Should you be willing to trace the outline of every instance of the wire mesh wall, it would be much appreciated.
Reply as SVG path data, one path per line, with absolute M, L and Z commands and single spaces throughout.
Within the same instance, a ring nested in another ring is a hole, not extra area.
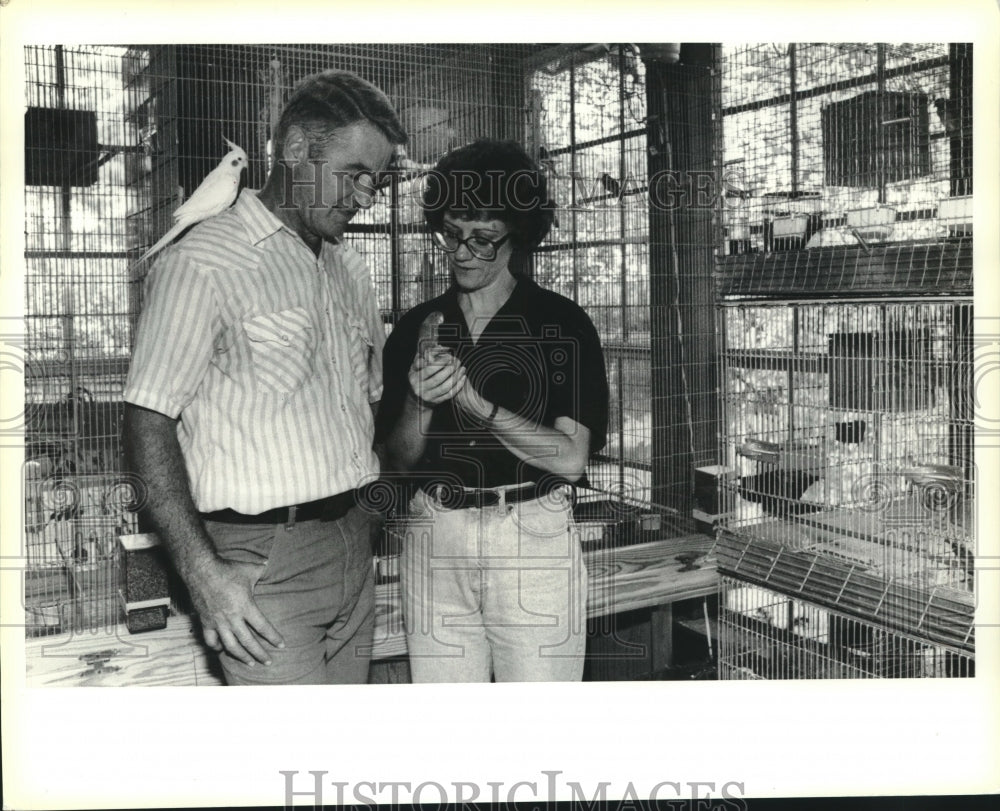
M 648 371 L 650 334 L 648 298 L 648 217 L 644 198 L 635 193 L 646 184 L 645 123 L 645 79 L 643 66 L 635 52 L 619 46 L 580 52 L 560 49 L 540 55 L 528 77 L 528 145 L 547 171 L 551 191 L 560 208 L 556 226 L 535 265 L 535 278 L 541 284 L 574 299 L 585 307 L 598 329 L 607 355 L 612 396 L 609 441 L 604 456 L 627 458 L 630 467 L 603 465 L 589 473 L 596 485 L 615 488 L 635 499 L 648 499 L 651 443 L 650 381 Z
M 698 297 L 698 284 L 709 281 L 715 236 L 710 226 L 711 209 L 657 204 L 655 178 L 669 174 L 673 182 L 683 170 L 713 167 L 713 105 L 717 103 L 711 78 L 711 52 L 682 66 L 657 46 L 622 44 L 554 48 L 533 57 L 527 76 L 527 142 L 547 171 L 560 212 L 555 230 L 535 261 L 535 277 L 543 284 L 581 302 L 596 323 L 605 349 L 611 389 L 610 433 L 603 464 L 592 467 L 588 474 L 598 487 L 639 502 L 652 502 L 674 517 L 690 514 L 693 465 L 708 463 L 715 456 L 715 409 L 714 328 L 710 315 L 711 293 Z M 665 110 L 661 96 L 673 99 L 673 109 Z M 672 84 L 664 80 L 664 70 L 672 73 Z
M 546 170 L 559 205 L 558 223 L 530 270 L 540 283 L 579 301 L 595 321 L 605 347 L 612 391 L 610 442 L 588 471 L 596 491 L 584 499 L 586 517 L 616 526 L 661 509 L 679 520 L 672 531 L 690 531 L 691 465 L 715 459 L 715 369 L 710 268 L 714 232 L 704 227 L 712 212 L 681 213 L 657 225 L 647 182 L 658 161 L 669 168 L 713 159 L 691 146 L 711 143 L 714 96 L 709 58 L 675 66 L 677 53 L 661 63 L 656 46 L 412 45 L 340 45 L 32 46 L 26 49 L 28 399 L 29 405 L 26 531 L 29 566 L 27 603 L 37 615 L 28 625 L 38 633 L 117 620 L 114 556 L 116 535 L 137 529 L 131 507 L 142 489 L 122 470 L 120 437 L 121 395 L 147 264 L 135 259 L 172 225 L 171 214 L 227 152 L 224 137 L 241 145 L 250 157 L 243 184 L 260 188 L 271 160 L 271 139 L 282 104 L 300 77 L 325 68 L 349 68 L 386 90 L 411 137 L 386 201 L 352 220 L 347 236 L 369 261 L 387 331 L 403 311 L 447 288 L 449 268 L 427 238 L 419 205 L 425 173 L 447 150 L 482 136 L 520 139 Z M 649 95 L 665 93 L 664 64 L 675 67 L 678 113 L 667 127 L 667 111 L 647 104 Z M 81 609 L 83 586 L 104 609 Z M 657 136 L 651 143 L 646 133 L 655 121 Z M 627 508 L 597 514 L 626 500 Z
M 731 204 L 725 207 L 726 240 L 717 271 L 722 369 L 721 465 L 712 469 L 723 527 L 718 548 L 720 569 L 732 577 L 732 601 L 753 600 L 723 613 L 723 632 L 736 641 L 772 642 L 759 623 L 757 600 L 766 593 L 783 619 L 782 660 L 755 669 L 770 679 L 798 677 L 787 657 L 806 662 L 804 676 L 854 676 L 861 672 L 840 657 L 832 670 L 795 624 L 839 618 L 837 628 L 877 630 L 884 642 L 908 635 L 915 639 L 890 655 L 915 662 L 927 653 L 919 645 L 947 645 L 969 658 L 973 649 L 975 522 L 972 382 L 971 47 L 960 45 L 764 45 L 729 48 L 723 64 L 723 129 Z M 866 675 L 967 675 L 967 669 L 894 664 L 862 669 Z M 739 678 L 741 670 L 720 666 L 722 676 Z
M 113 538 L 135 526 L 128 478 L 121 467 L 118 396 L 128 361 L 132 317 L 127 270 L 125 172 L 132 148 L 124 130 L 121 97 L 121 47 L 27 47 L 26 52 L 26 224 L 26 436 L 24 553 L 29 567 L 25 583 L 27 628 L 33 633 L 106 624 L 118 618 Z
M 427 240 L 419 204 L 423 176 L 443 152 L 482 135 L 522 140 L 547 172 L 559 208 L 557 225 L 530 268 L 539 282 L 580 302 L 596 323 L 606 353 L 612 396 L 609 444 L 587 472 L 597 491 L 582 500 L 588 521 L 639 528 L 610 534 L 646 539 L 651 531 L 689 532 L 691 511 L 730 517 L 720 563 L 770 589 L 792 588 L 782 577 L 829 575 L 811 594 L 816 605 L 878 624 L 957 648 L 970 645 L 974 498 L 970 418 L 971 264 L 971 49 L 961 45 L 833 45 L 685 46 L 681 53 L 656 45 L 355 45 L 92 47 L 33 46 L 26 49 L 27 371 L 26 593 L 33 633 L 116 620 L 114 538 L 134 528 L 134 486 L 121 466 L 120 399 L 145 270 L 134 259 L 169 227 L 171 212 L 218 162 L 230 137 L 251 157 L 245 185 L 262 186 L 270 159 L 270 140 L 281 106 L 297 79 L 328 66 L 352 69 L 387 90 L 412 137 L 387 201 L 353 220 L 348 237 L 369 260 L 387 330 L 404 310 L 446 289 L 449 269 Z M 899 590 L 898 600 L 867 602 L 888 584 Z M 893 301 L 900 291 L 933 299 Z

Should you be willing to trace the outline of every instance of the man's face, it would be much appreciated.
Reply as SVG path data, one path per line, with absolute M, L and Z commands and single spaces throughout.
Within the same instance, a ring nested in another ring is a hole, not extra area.
M 294 184 L 292 195 L 296 212 L 295 230 L 311 247 L 316 248 L 321 240 L 336 242 L 342 237 L 347 224 L 360 209 L 370 204 L 373 191 L 373 177 L 386 170 L 393 153 L 393 146 L 380 130 L 367 121 L 359 121 L 338 130 L 321 155 L 292 162 L 292 173 Z

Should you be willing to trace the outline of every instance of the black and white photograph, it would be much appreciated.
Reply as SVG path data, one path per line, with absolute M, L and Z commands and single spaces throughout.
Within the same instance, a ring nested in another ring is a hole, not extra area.
M 486 22 L 519 9 L 432 12 L 454 27 L 379 35 L 371 20 L 356 32 L 317 24 L 334 9 L 310 5 L 293 34 L 281 8 L 273 31 L 243 22 L 232 36 L 214 16 L 204 32 L 123 23 L 121 30 L 40 36 L 31 24 L 6 46 L 3 128 L 24 138 L 4 145 L 3 477 L 4 691 L 15 736 L 44 712 L 85 721 L 45 726 L 58 772 L 67 746 L 98 750 L 107 776 L 80 790 L 78 807 L 142 807 L 134 789 L 165 745 L 185 764 L 144 805 L 490 803 L 639 799 L 694 808 L 751 808 L 754 796 L 995 793 L 997 702 L 997 481 L 996 92 L 996 9 L 970 2 L 962 25 L 893 30 L 884 19 L 825 29 L 759 25 L 721 29 L 630 23 L 609 30 L 678 42 L 592 42 L 548 26 L 493 37 Z M 623 740 L 644 754 L 599 774 L 591 752 L 544 747 L 550 741 Z M 43 770 L 37 760 L 21 774 L 18 808 L 65 807 L 66 787 L 29 790 Z M 803 785 L 826 757 L 863 762 L 861 772 Z M 222 765 L 205 775 L 210 742 L 221 741 Z M 882 769 L 857 748 L 866 737 L 884 754 Z M 740 758 L 755 737 L 773 757 Z M 419 770 L 444 745 L 452 764 Z M 483 737 L 487 763 L 461 750 Z

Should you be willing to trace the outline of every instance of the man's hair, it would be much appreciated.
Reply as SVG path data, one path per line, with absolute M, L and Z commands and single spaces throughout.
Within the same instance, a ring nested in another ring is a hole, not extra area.
M 511 232 L 511 243 L 520 253 L 529 253 L 547 236 L 554 218 L 554 202 L 548 198 L 546 177 L 520 144 L 511 140 L 481 139 L 444 155 L 427 177 L 423 201 L 425 220 L 431 231 L 441 230 L 445 213 L 464 219 L 498 219 L 507 224 Z
M 274 156 L 282 154 L 289 127 L 295 125 L 303 129 L 311 143 L 309 157 L 317 157 L 323 154 L 337 130 L 360 121 L 368 121 L 382 132 L 391 144 L 405 144 L 407 135 L 388 97 L 373 84 L 349 71 L 331 69 L 305 77 L 296 85 L 282 111 L 274 141 Z

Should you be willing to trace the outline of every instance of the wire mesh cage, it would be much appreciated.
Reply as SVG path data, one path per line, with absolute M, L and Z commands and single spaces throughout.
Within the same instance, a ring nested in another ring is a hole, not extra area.
M 586 545 L 611 546 L 691 533 L 697 520 L 727 519 L 719 565 L 777 591 L 794 587 L 780 578 L 832 571 L 812 595 L 820 605 L 904 632 L 908 623 L 941 645 L 970 643 L 974 497 L 971 448 L 971 46 L 959 44 L 624 45 L 339 44 L 335 45 L 31 46 L 26 49 L 27 412 L 25 489 L 26 607 L 37 633 L 95 622 L 114 589 L 116 535 L 135 532 L 142 487 L 124 471 L 120 437 L 121 395 L 147 264 L 135 260 L 171 226 L 171 213 L 216 165 L 232 139 L 250 156 L 244 186 L 260 188 L 273 158 L 271 141 L 281 107 L 299 78 L 327 67 L 351 69 L 386 90 L 411 137 L 383 202 L 353 219 L 347 237 L 369 261 L 387 333 L 401 313 L 447 288 L 449 267 L 428 239 L 420 206 L 424 176 L 444 152 L 482 136 L 519 139 L 543 168 L 558 206 L 556 226 L 526 269 L 540 283 L 581 303 L 601 335 L 611 390 L 609 439 L 587 470 L 591 489 L 580 493 L 576 514 Z M 867 602 L 889 583 L 900 590 L 896 600 Z
M 971 305 L 966 302 L 923 302 L 743 304 L 721 308 L 725 341 L 723 376 L 726 405 L 724 428 L 725 490 L 730 508 L 726 529 L 793 549 L 817 551 L 886 577 L 924 586 L 972 591 L 975 505 L 972 462 L 971 347 Z
M 964 198 L 972 193 L 972 161 L 971 46 L 958 44 L 772 43 L 728 47 L 725 52 L 723 109 L 725 162 L 734 198 L 742 203 L 726 211 L 727 254 L 937 238 L 971 230 L 971 221 L 960 218 L 957 207 L 934 216 L 940 204 L 953 196 Z
M 25 582 L 26 627 L 28 635 L 114 624 L 118 617 L 114 537 L 135 526 L 130 482 L 122 470 L 119 436 L 120 405 L 117 401 L 130 350 L 131 309 L 124 224 L 126 201 L 122 193 L 126 162 L 134 148 L 125 144 L 120 91 L 122 47 L 30 47 L 25 49 L 26 89 L 25 127 L 26 145 L 25 200 L 26 218 L 26 462 L 23 473 L 25 512 L 23 550 L 28 566 Z

